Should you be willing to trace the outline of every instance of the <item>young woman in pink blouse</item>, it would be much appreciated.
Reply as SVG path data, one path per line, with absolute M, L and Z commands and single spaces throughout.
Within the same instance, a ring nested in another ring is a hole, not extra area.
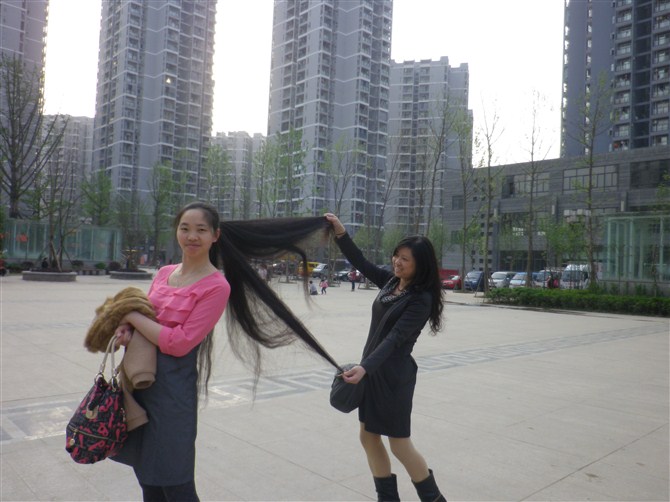
M 194 481 L 198 394 L 201 390 L 205 393 L 211 370 L 212 340 L 213 329 L 228 306 L 230 343 L 238 357 L 249 352 L 240 350 L 240 344 L 246 341 L 272 348 L 288 344 L 297 338 L 336 367 L 338 366 L 248 262 L 250 258 L 272 257 L 286 250 L 298 252 L 307 263 L 306 255 L 296 244 L 317 231 L 327 232 L 327 223 L 324 218 L 306 218 L 233 222 L 220 222 L 216 209 L 206 203 L 194 202 L 184 207 L 176 217 L 176 237 L 182 252 L 182 263 L 161 267 L 147 294 L 157 313 L 157 323 L 136 311 L 125 316 L 116 333 L 121 344 L 127 344 L 131 336 L 144 336 L 158 348 L 156 381 L 150 388 L 134 391 L 134 396 L 147 412 L 150 422 L 131 432 L 123 450 L 112 459 L 133 467 L 146 501 L 199 501 Z M 256 347 L 251 351 L 257 379 L 260 371 L 260 353 Z M 221 265 L 225 275 L 218 271 Z

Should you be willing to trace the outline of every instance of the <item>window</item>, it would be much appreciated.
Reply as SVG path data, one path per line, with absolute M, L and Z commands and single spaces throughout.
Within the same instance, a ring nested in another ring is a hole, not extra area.
M 631 171 L 630 188 L 634 189 L 647 188 L 656 188 L 661 185 L 664 177 L 670 175 L 670 161 L 665 160 L 657 161 L 638 162 L 631 164 Z
M 591 187 L 595 190 L 604 190 L 610 188 L 616 188 L 618 185 L 618 171 L 617 166 L 594 166 L 591 171 Z M 563 174 L 563 192 L 573 192 L 583 190 L 587 188 L 589 184 L 589 168 L 570 169 L 566 169 Z
M 510 197 L 518 197 L 527 196 L 530 192 L 532 183 L 535 196 L 536 195 L 546 193 L 549 191 L 549 173 L 536 173 L 531 181 L 531 174 L 524 174 L 514 175 L 509 187 L 510 193 Z

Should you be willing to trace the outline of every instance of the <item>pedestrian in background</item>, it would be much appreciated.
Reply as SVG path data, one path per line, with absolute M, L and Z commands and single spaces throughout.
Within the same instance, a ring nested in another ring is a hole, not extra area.
M 351 271 L 349 272 L 348 277 L 351 283 L 351 292 L 355 291 L 356 287 L 356 283 L 358 279 L 358 274 L 356 269 L 352 267 Z

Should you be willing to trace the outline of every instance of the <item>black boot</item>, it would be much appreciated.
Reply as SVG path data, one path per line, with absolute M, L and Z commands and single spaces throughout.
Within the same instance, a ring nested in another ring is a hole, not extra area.
M 395 474 L 391 474 L 389 477 L 383 478 L 374 477 L 374 481 L 377 494 L 377 502 L 400 502 L 399 495 L 397 489 L 397 479 Z
M 446 498 L 441 494 L 433 475 L 433 471 L 429 469 L 429 476 L 422 481 L 413 483 L 418 494 L 421 502 L 446 502 Z

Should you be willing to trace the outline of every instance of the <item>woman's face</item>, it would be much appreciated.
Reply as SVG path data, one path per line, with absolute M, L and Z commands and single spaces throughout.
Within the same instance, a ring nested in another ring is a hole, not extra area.
M 395 276 L 405 281 L 412 281 L 416 272 L 416 262 L 410 249 L 406 247 L 402 247 L 397 250 L 395 255 L 392 258 L 392 263 Z
M 202 209 L 188 209 L 182 216 L 177 227 L 176 237 L 184 256 L 194 257 L 198 257 L 202 255 L 208 256 L 212 244 L 218 239 L 220 231 L 219 229 L 214 230 L 210 225 Z

